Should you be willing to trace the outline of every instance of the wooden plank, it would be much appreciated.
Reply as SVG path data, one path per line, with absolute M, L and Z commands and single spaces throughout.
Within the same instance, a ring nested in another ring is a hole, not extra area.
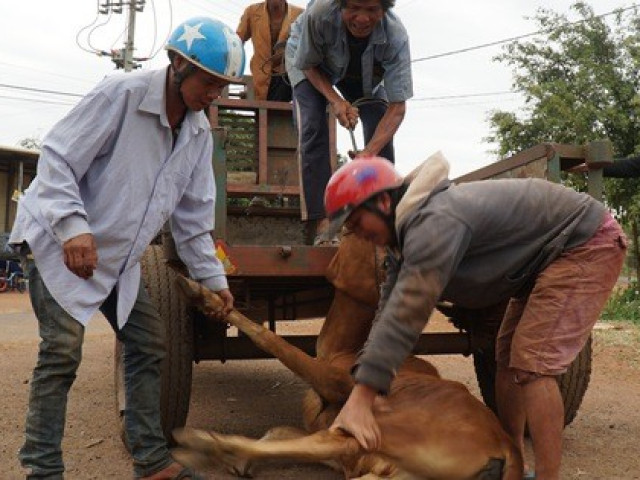
M 541 159 L 545 159 L 549 160 L 556 155 L 561 159 L 573 160 L 574 161 L 580 160 L 584 161 L 586 154 L 585 147 L 581 146 L 570 145 L 551 143 L 544 143 L 536 146 L 519 153 L 511 157 L 506 158 L 455 179 L 456 182 L 461 183 L 469 181 L 498 177 L 500 175 Z
M 500 174 L 543 157 L 547 157 L 548 153 L 548 149 L 545 143 L 537 146 L 510 157 L 499 161 L 464 175 L 455 179 L 455 182 L 460 183 L 476 180 L 492 178 Z
M 258 184 L 264 184 L 268 183 L 268 178 L 267 174 L 268 170 L 268 145 L 267 141 L 268 125 L 268 112 L 266 108 L 260 108 L 258 115 L 259 134 L 258 137 Z
M 220 107 L 242 110 L 257 110 L 262 108 L 276 110 L 287 111 L 291 111 L 292 107 L 291 103 L 285 102 L 266 101 L 258 100 L 232 99 L 228 98 L 220 98 L 213 101 L 212 105 Z
M 289 196 L 300 195 L 300 190 L 299 186 L 291 185 L 287 186 L 260 184 L 229 184 L 227 187 L 227 192 L 229 196 L 258 195 L 284 195 Z
M 212 129 L 214 143 L 213 158 L 212 158 L 216 188 L 215 223 L 214 229 L 216 238 L 227 238 L 227 213 L 226 209 L 227 197 L 227 166 L 224 149 L 226 130 L 224 127 L 217 127 Z
M 558 183 L 561 181 L 561 163 L 560 156 L 557 152 L 552 158 L 548 160 L 547 165 L 547 173 L 546 178 L 551 181 Z

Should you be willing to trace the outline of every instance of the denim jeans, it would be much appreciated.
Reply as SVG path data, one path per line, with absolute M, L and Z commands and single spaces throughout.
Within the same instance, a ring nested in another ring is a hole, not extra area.
M 299 140 L 299 162 L 302 193 L 302 220 L 318 220 L 326 217 L 324 206 L 324 191 L 332 173 L 330 162 L 330 141 L 327 117 L 327 99 L 307 80 L 303 80 L 294 87 L 293 92 L 294 116 L 298 130 Z M 364 147 L 371 139 L 380 121 L 387 109 L 386 105 L 376 102 L 365 104 L 359 107 L 360 120 L 362 124 L 364 139 L 364 144 L 359 147 Z M 346 100 L 352 103 L 361 98 L 363 92 L 350 86 L 339 84 L 338 88 Z M 378 154 L 394 162 L 393 142 L 391 141 Z M 376 92 L 376 98 L 381 99 L 386 99 L 386 92 L 381 85 Z
M 81 360 L 85 328 L 62 308 L 50 294 L 33 262 L 31 260 L 27 268 L 30 298 L 39 324 L 40 343 L 37 363 L 33 372 L 26 423 L 26 440 L 19 453 L 21 464 L 30 472 L 26 477 L 32 479 L 62 479 L 64 470 L 61 446 L 64 430 L 68 394 Z M 101 310 L 124 345 L 124 367 L 126 404 L 125 413 L 125 432 L 133 458 L 135 477 L 149 475 L 166 467 L 172 462 L 162 430 L 160 413 L 161 363 L 165 351 L 164 342 L 165 328 L 141 282 L 136 302 L 125 326 L 119 332 L 116 326 L 116 308 L 117 298 L 115 288 L 101 306 Z

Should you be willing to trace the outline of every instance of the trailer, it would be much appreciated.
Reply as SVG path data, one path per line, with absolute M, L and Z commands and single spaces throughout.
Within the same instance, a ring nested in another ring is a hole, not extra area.
M 212 160 L 217 183 L 216 222 L 214 236 L 219 257 L 224 262 L 237 310 L 276 331 L 279 321 L 325 317 L 332 299 L 334 289 L 324 276 L 327 267 L 337 251 L 336 247 L 310 245 L 311 234 L 301 220 L 296 128 L 293 121 L 291 103 L 249 100 L 245 91 L 214 100 L 209 112 L 215 148 Z M 163 365 L 161 406 L 164 433 L 170 440 L 172 430 L 185 424 L 189 406 L 193 364 L 204 361 L 269 358 L 266 354 L 222 322 L 214 322 L 186 303 L 177 290 L 176 275 L 185 270 L 178 257 L 169 231 L 164 231 L 147 250 L 142 261 L 143 281 L 167 328 L 167 355 Z M 494 342 L 505 305 L 479 311 L 464 310 L 453 305 L 441 304 L 438 309 L 450 318 L 457 331 L 424 333 L 415 348 L 415 354 L 451 354 L 472 355 L 481 392 L 486 403 L 494 407 L 493 383 L 495 379 Z M 455 182 L 507 177 L 539 177 L 561 182 L 561 173 L 585 161 L 595 169 L 613 160 L 608 142 L 595 142 L 586 146 L 543 144 L 459 178 Z M 591 346 L 589 342 L 569 370 L 559 381 L 565 405 L 565 424 L 571 423 L 576 414 L 588 385 L 591 366 Z M 122 420 L 125 408 L 122 349 L 115 343 L 115 390 L 117 413 Z M 283 337 L 312 356 L 315 352 L 316 335 Z M 328 110 L 327 117 L 332 143 L 331 162 L 336 167 L 336 120 Z M 590 191 L 597 196 L 602 180 L 596 171 L 589 175 Z

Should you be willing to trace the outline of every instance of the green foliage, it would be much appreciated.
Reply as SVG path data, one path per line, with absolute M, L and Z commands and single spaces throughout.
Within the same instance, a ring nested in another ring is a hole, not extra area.
M 640 291 L 637 281 L 629 284 L 626 288 L 622 288 L 613 293 L 609 299 L 601 315 L 601 319 L 607 321 L 629 321 L 640 326 Z
M 640 14 L 639 7 L 618 11 L 615 15 L 597 16 L 587 3 L 578 1 L 570 8 L 579 17 L 575 20 L 547 9 L 539 9 L 533 18 L 542 34 L 508 44 L 496 60 L 507 64 L 513 68 L 513 89 L 522 93 L 525 100 L 525 106 L 517 112 L 492 111 L 489 118 L 492 133 L 485 139 L 498 145 L 495 153 L 500 157 L 511 155 L 541 143 L 551 142 L 582 145 L 594 140 L 609 139 L 612 143 L 615 157 L 620 158 L 640 153 Z M 639 240 L 634 237 L 640 223 L 640 179 L 605 179 L 604 200 L 619 220 L 634 232 L 630 239 L 634 245 Z M 585 184 L 579 176 L 565 176 L 562 181 L 565 185 L 584 191 Z M 640 250 L 634 248 L 636 256 Z
M 543 142 L 582 144 L 595 139 L 610 138 L 617 156 L 626 156 L 640 151 L 640 99 L 638 95 L 640 56 L 638 41 L 640 37 L 640 24 L 636 10 L 619 13 L 608 23 L 605 18 L 595 16 L 592 8 L 582 2 L 576 2 L 571 8 L 579 15 L 579 21 L 569 21 L 568 17 L 540 8 L 534 19 L 538 25 L 538 29 L 546 32 L 529 41 L 518 41 L 508 44 L 496 59 L 513 67 L 514 74 L 513 87 L 524 95 L 526 108 L 518 115 L 512 112 L 492 111 L 490 118 L 493 133 L 486 139 L 498 144 L 497 153 L 501 156 L 510 155 Z
M 28 137 L 19 141 L 19 146 L 30 150 L 41 150 L 42 140 L 37 137 Z

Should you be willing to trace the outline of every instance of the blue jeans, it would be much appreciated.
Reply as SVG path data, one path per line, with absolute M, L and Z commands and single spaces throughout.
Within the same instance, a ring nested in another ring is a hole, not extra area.
M 293 92 L 294 116 L 299 136 L 299 162 L 303 201 L 302 210 L 302 220 L 318 220 L 326 217 L 324 206 L 324 194 L 326 186 L 332 174 L 330 162 L 330 145 L 329 130 L 326 111 L 327 107 L 327 99 L 307 80 L 303 80 L 294 87 Z M 364 147 L 372 138 L 379 122 L 387 110 L 387 106 L 380 103 L 368 103 L 359 107 L 360 120 L 362 124 L 364 139 Z M 346 100 L 352 103 L 362 97 L 362 90 L 346 85 L 337 85 Z M 379 155 L 394 162 L 393 140 L 380 151 Z M 386 93 L 383 86 L 379 86 L 376 93 L 376 99 L 386 99 Z
M 34 264 L 30 261 L 27 269 L 31 302 L 38 320 L 41 340 L 37 362 L 33 373 L 26 424 L 26 440 L 19 453 L 21 464 L 30 471 L 26 478 L 35 479 L 62 479 L 64 470 L 61 446 L 64 430 L 68 394 L 81 360 L 85 328 L 62 308 L 50 294 Z M 117 297 L 114 289 L 100 308 L 116 333 L 117 338 L 123 342 L 126 407 L 125 412 L 125 434 L 132 453 L 135 477 L 149 475 L 166 467 L 172 462 L 162 430 L 160 410 L 161 364 L 165 350 L 164 342 L 165 328 L 141 282 L 136 302 L 125 326 L 119 332 L 116 325 L 116 309 Z

